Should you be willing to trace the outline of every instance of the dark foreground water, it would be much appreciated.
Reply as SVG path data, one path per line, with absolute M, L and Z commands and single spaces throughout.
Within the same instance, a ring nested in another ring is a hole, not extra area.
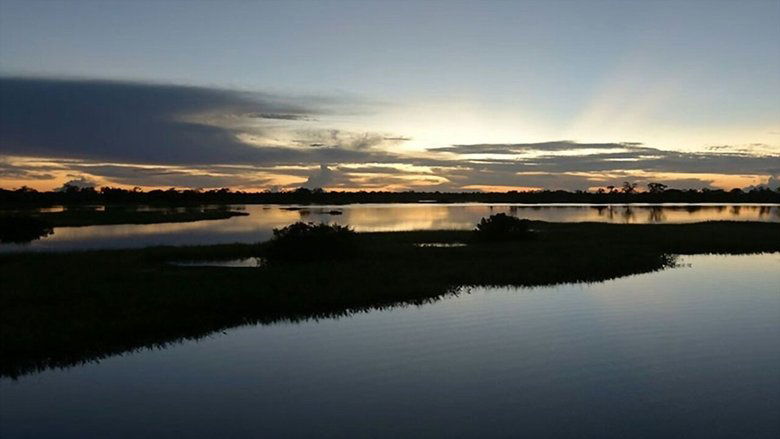
M 278 206 L 256 205 L 234 206 L 250 214 L 223 220 L 144 225 L 116 225 L 56 228 L 53 235 L 24 245 L 0 244 L 0 251 L 39 250 L 69 250 L 74 249 L 143 247 L 153 245 L 185 245 L 231 243 L 250 243 L 267 240 L 271 236 L 273 228 L 287 225 L 297 221 L 339 223 L 353 226 L 357 231 L 392 231 L 413 230 L 470 229 L 483 217 L 502 212 L 523 218 L 555 222 L 574 222 L 593 221 L 629 224 L 652 223 L 686 223 L 715 220 L 780 222 L 780 205 L 773 204 L 731 205 L 691 205 L 645 205 L 581 205 L 561 204 L 531 205 L 479 204 L 365 204 L 340 206 Z
M 682 267 L 590 285 L 581 284 L 539 288 L 477 288 L 429 305 L 370 312 L 342 319 L 243 327 L 196 342 L 187 342 L 162 350 L 146 350 L 67 370 L 48 371 L 17 380 L 0 380 L 0 437 L 32 437 L 441 437 L 748 438 L 780 438 L 780 253 L 764 255 L 684 257 Z

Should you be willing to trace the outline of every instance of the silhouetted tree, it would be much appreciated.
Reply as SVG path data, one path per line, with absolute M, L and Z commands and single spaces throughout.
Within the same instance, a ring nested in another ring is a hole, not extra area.
M 648 191 L 652 194 L 656 194 L 663 193 L 668 187 L 667 185 L 660 183 L 652 182 L 647 184 L 648 188 Z
M 622 186 L 622 191 L 627 194 L 631 194 L 635 192 L 636 191 L 637 183 L 633 183 L 631 182 L 625 181 Z
M 764 187 L 756 187 L 746 191 L 738 190 L 690 190 L 667 189 L 654 194 L 651 190 L 637 193 L 636 185 L 627 182 L 631 189 L 625 187 L 621 190 L 612 185 L 606 186 L 607 193 L 578 191 L 574 192 L 561 191 L 459 192 L 415 192 L 365 191 L 349 192 L 314 190 L 303 188 L 290 191 L 274 191 L 252 192 L 232 191 L 227 188 L 204 191 L 168 189 L 164 190 L 155 189 L 145 192 L 135 188 L 131 190 L 109 187 L 104 187 L 97 191 L 91 188 L 81 188 L 74 186 L 64 191 L 41 192 L 25 187 L 14 190 L 0 189 L 0 207 L 7 208 L 33 206 L 89 204 L 156 204 L 179 205 L 220 204 L 325 204 L 376 203 L 415 203 L 419 202 L 446 203 L 478 202 L 493 203 L 597 203 L 660 202 L 698 203 L 705 202 L 736 203 L 780 203 L 780 192 Z

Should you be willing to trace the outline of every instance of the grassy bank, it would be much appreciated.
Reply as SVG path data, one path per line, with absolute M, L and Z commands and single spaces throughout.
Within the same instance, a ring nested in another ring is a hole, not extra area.
M 232 210 L 224 206 L 209 208 L 176 208 L 152 210 L 139 210 L 135 207 L 129 206 L 106 206 L 104 210 L 97 210 L 93 208 L 77 208 L 54 212 L 32 212 L 0 211 L 0 243 L 24 243 L 39 239 L 50 235 L 55 227 L 75 227 L 99 225 L 145 224 L 170 223 L 225 219 L 235 216 L 249 215 L 244 212 Z
M 555 223 L 533 222 L 534 237 L 516 242 L 477 242 L 469 231 L 432 231 L 358 234 L 355 257 L 346 259 L 311 258 L 307 261 L 279 262 L 260 268 L 179 267 L 167 262 L 187 260 L 213 260 L 266 255 L 266 244 L 187 247 L 161 247 L 135 250 L 79 252 L 50 254 L 35 253 L 0 255 L 0 362 L 0 376 L 15 376 L 44 368 L 71 365 L 146 346 L 154 346 L 184 338 L 199 337 L 217 330 L 246 323 L 342 315 L 355 311 L 401 304 L 431 302 L 463 285 L 512 285 L 527 286 L 602 280 L 661 269 L 671 264 L 669 254 L 722 253 L 746 253 L 780 251 L 780 223 L 715 222 L 679 225 L 624 225 L 593 223 Z M 428 242 L 469 243 L 464 247 L 418 247 L 413 244 Z
M 138 224 L 147 224 L 185 222 L 224 219 L 236 216 L 249 215 L 244 212 L 231 210 L 225 207 L 205 208 L 171 209 L 150 210 L 148 211 L 138 210 L 132 207 L 109 207 L 104 210 L 98 210 L 82 208 L 78 209 L 69 209 L 57 212 L 37 212 L 25 214 L 25 217 L 37 219 L 45 222 L 52 227 L 76 227 L 98 225 Z M 15 215 L 12 213 L 0 212 L 0 217 Z

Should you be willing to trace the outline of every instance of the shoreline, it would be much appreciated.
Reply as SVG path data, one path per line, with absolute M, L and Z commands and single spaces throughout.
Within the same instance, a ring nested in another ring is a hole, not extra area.
M 22 212 L 27 212 L 38 209 L 86 209 L 92 207 L 149 208 L 159 209 L 176 208 L 194 208 L 206 206 L 216 209 L 245 205 L 277 207 L 329 207 L 374 206 L 388 205 L 395 206 L 514 206 L 545 207 L 598 207 L 621 206 L 652 207 L 687 207 L 753 206 L 760 207 L 780 207 L 780 200 L 768 202 L 762 201 L 728 201 L 706 202 L 665 201 L 653 202 L 636 201 L 592 202 L 549 202 L 495 201 L 446 201 L 436 202 L 414 201 L 367 201 L 363 202 L 355 201 L 339 203 L 319 202 L 267 202 L 251 201 L 215 202 L 210 201 L 183 203 L 149 202 L 127 203 L 57 203 L 35 204 L 10 204 L 0 207 L 0 215 L 9 213 Z
M 23 214 L 25 216 L 46 222 L 51 227 L 82 227 L 98 225 L 137 225 L 171 223 L 226 219 L 236 216 L 245 216 L 249 213 L 221 208 L 190 210 L 181 212 L 159 211 L 144 211 L 120 209 L 95 210 L 85 209 L 66 210 L 54 212 L 34 212 Z M 16 212 L 11 213 L 0 211 L 0 218 L 20 215 Z
M 148 346 L 201 337 L 218 330 L 244 324 L 339 316 L 363 310 L 434 301 L 462 285 L 534 286 L 576 282 L 597 282 L 628 275 L 659 270 L 674 264 L 673 255 L 710 253 L 743 254 L 780 251 L 780 224 L 755 222 L 710 222 L 689 224 L 631 225 L 596 223 L 550 223 L 533 221 L 534 238 L 510 242 L 477 242 L 470 231 L 432 231 L 357 233 L 357 255 L 342 259 L 323 254 L 312 259 L 272 263 L 259 268 L 176 266 L 169 262 L 219 260 L 267 256 L 268 243 L 61 252 L 0 254 L 0 305 L 4 311 L 0 336 L 0 376 L 13 377 L 52 367 L 65 367 Z M 465 246 L 418 246 L 422 243 L 465 243 Z

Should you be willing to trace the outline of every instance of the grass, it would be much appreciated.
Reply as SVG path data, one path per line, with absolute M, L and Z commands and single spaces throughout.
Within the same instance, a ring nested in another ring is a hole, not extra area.
M 158 346 L 186 338 L 197 338 L 218 330 L 247 323 L 338 316 L 362 310 L 434 301 L 464 285 L 545 285 L 569 282 L 591 282 L 662 269 L 673 263 L 672 254 L 721 253 L 750 253 L 780 251 L 780 223 L 718 222 L 677 225 L 625 225 L 594 223 L 530 223 L 535 235 L 527 240 L 507 242 L 479 242 L 469 231 L 430 231 L 357 234 L 355 257 L 343 259 L 316 259 L 273 261 L 263 268 L 179 267 L 167 262 L 186 260 L 218 260 L 267 255 L 267 244 L 242 244 L 60 253 L 0 254 L 0 376 L 13 377 L 51 367 L 64 367 L 144 347 Z M 413 244 L 425 242 L 468 242 L 466 247 L 418 247 Z

